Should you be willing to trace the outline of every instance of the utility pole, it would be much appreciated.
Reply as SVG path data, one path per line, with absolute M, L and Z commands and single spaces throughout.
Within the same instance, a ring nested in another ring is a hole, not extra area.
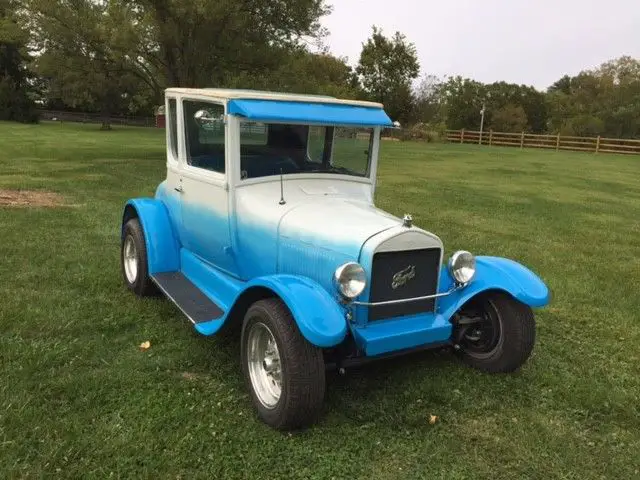
M 479 142 L 480 146 L 482 144 L 483 128 L 484 124 L 485 108 L 485 104 L 483 101 L 483 105 L 481 111 L 480 110 L 481 116 L 481 120 L 479 138 Z

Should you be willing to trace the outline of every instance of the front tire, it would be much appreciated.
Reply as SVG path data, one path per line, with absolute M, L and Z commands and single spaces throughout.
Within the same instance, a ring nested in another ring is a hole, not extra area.
M 473 367 L 491 373 L 499 373 L 515 371 L 524 364 L 531 355 L 535 341 L 535 321 L 531 308 L 503 292 L 491 292 L 473 299 L 463 307 L 457 317 L 454 336 L 458 353 L 464 362 Z
M 143 230 L 139 221 L 137 218 L 132 218 L 124 225 L 121 246 L 121 266 L 123 278 L 125 283 L 128 288 L 140 296 L 148 296 L 156 293 L 155 287 L 148 273 L 147 253 Z
M 250 307 L 245 316 L 242 329 L 241 348 L 241 358 L 243 373 L 254 406 L 261 420 L 273 428 L 281 430 L 290 430 L 308 426 L 316 420 L 321 410 L 325 388 L 325 369 L 322 351 L 317 347 L 309 343 L 301 334 L 289 310 L 280 299 L 271 298 L 258 301 Z

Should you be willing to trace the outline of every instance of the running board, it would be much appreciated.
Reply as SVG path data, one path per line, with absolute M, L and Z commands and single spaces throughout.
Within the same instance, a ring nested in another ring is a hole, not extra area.
M 165 272 L 156 274 L 151 276 L 152 279 L 163 293 L 182 311 L 193 324 L 198 324 L 212 321 L 224 316 L 224 311 L 208 297 L 194 284 L 180 272 Z

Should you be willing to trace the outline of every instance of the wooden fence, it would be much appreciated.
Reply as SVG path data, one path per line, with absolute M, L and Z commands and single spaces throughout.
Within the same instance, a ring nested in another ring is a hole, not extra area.
M 600 153 L 635 154 L 640 154 L 640 140 L 607 138 L 603 137 L 586 137 L 536 134 L 524 133 L 517 133 L 495 132 L 491 130 L 482 132 L 466 130 L 446 130 L 446 137 L 449 142 L 485 145 L 510 146 L 524 148 L 542 148 L 556 150 L 567 150 Z
M 40 110 L 39 115 L 41 120 L 52 120 L 64 122 L 93 123 L 102 124 L 103 116 L 97 113 L 69 112 L 62 111 Z M 113 116 L 110 116 L 110 120 L 113 125 L 126 125 L 137 126 L 156 127 L 156 117 Z

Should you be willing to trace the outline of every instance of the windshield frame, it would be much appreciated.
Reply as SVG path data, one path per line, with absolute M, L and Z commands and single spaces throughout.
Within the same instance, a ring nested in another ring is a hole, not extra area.
M 346 174 L 331 172 L 302 172 L 282 174 L 283 181 L 294 180 L 328 180 L 345 181 L 366 184 L 375 187 L 381 128 L 369 125 L 338 124 L 309 122 L 291 122 L 266 119 L 246 119 L 245 117 L 229 114 L 226 118 L 230 128 L 229 147 L 230 161 L 233 165 L 229 179 L 231 184 L 235 187 L 240 187 L 263 183 L 280 182 L 281 175 L 273 175 L 250 178 L 242 178 L 241 155 L 241 127 L 243 123 L 279 124 L 284 125 L 297 125 L 301 126 L 334 128 L 334 138 L 337 128 L 356 129 L 360 128 L 372 131 L 368 149 L 369 153 L 367 171 L 364 175 Z M 334 150 L 334 142 L 331 143 L 332 152 L 329 158 L 333 158 Z M 312 134 L 310 129 L 308 135 Z

